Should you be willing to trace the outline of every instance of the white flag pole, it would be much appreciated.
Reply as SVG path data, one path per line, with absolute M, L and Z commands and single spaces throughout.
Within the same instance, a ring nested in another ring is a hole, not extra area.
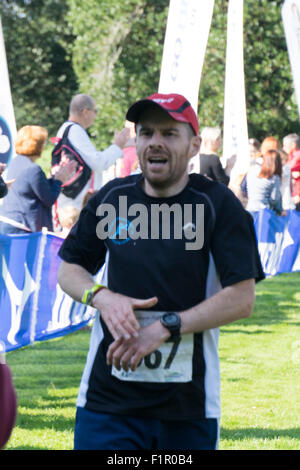
M 293 78 L 295 93 L 298 106 L 299 117 L 300 115 L 300 0 L 286 0 L 282 8 L 282 16 L 286 40 L 289 57 Z
M 222 159 L 225 164 L 230 157 L 236 158 L 235 163 L 231 171 L 230 178 L 230 186 L 233 188 L 239 184 L 240 177 L 247 172 L 250 164 L 250 157 L 248 141 L 248 134 L 245 95 L 244 66 L 243 41 L 243 0 L 229 0 L 228 12 L 227 35 L 226 63 L 225 82 L 224 113 L 223 138 L 223 155 Z
M 198 104 L 198 96 L 203 64 L 212 17 L 214 4 L 214 0 L 170 0 L 168 16 L 163 53 L 158 93 L 176 93 L 184 95 L 190 102 L 197 114 Z
M 170 0 L 168 16 L 163 53 L 159 86 L 158 93 L 177 93 L 186 97 L 189 100 L 197 115 L 198 105 L 198 97 L 202 71 L 211 24 L 214 6 L 214 0 Z M 188 171 L 199 173 L 200 169 L 200 165 L 199 156 L 197 155 L 189 161 Z
M 0 162 L 3 163 L 9 164 L 10 159 L 14 156 L 14 142 L 17 132 L 14 112 L 9 80 L 4 40 L 2 29 L 1 16 L 0 19 Z
M 43 261 L 45 257 L 45 252 L 47 241 L 47 236 L 48 232 L 46 227 L 43 227 L 42 230 L 41 240 L 40 242 L 39 249 L 37 257 L 37 264 L 36 283 L 36 287 L 33 298 L 33 302 L 31 314 L 30 329 L 30 344 L 33 345 L 35 341 L 36 327 L 37 323 L 38 303 L 41 286 L 42 280 L 42 273 Z

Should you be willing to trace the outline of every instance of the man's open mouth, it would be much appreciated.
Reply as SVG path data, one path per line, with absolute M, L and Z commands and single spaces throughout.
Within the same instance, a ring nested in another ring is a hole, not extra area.
M 148 160 L 149 163 L 155 165 L 159 165 L 167 163 L 168 159 L 165 157 L 149 157 Z

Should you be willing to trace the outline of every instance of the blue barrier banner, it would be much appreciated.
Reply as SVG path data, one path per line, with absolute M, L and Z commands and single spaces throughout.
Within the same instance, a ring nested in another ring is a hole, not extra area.
M 57 253 L 64 240 L 52 234 L 40 232 L 26 235 L 0 235 L 0 347 L 2 342 L 6 351 L 10 351 L 40 341 L 65 335 L 81 328 L 94 318 L 95 310 L 75 301 L 63 292 L 57 282 L 57 275 L 59 267 L 61 261 Z M 300 212 L 294 211 L 289 211 L 286 216 L 279 216 L 269 210 L 264 210 L 254 214 L 254 225 L 257 237 L 259 251 L 264 271 L 267 276 L 271 276 L 285 272 L 300 271 Z
M 278 271 L 280 273 L 298 271 L 300 271 L 300 212 L 296 211 L 291 211 L 289 215 L 289 219 L 283 242 L 282 250 L 282 254 Z
M 51 234 L 43 233 L 34 233 L 26 235 L 0 235 L 0 341 L 4 342 L 5 351 L 10 351 L 32 343 L 36 341 L 58 337 L 77 330 L 87 324 L 94 316 L 95 310 L 75 301 L 63 292 L 57 283 L 57 275 L 59 267 L 61 261 L 57 254 L 63 240 Z
M 271 276 L 285 272 L 300 271 L 300 213 L 296 211 L 287 211 L 287 216 L 279 216 L 272 210 L 265 209 L 254 214 L 254 224 L 258 243 L 258 247 L 263 268 L 266 275 Z

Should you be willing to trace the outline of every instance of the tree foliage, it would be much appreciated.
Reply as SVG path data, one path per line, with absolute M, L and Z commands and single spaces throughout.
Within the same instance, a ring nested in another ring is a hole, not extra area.
M 73 26 L 76 39 L 72 47 L 74 69 L 79 79 L 81 91 L 90 94 L 96 99 L 100 110 L 93 131 L 98 143 L 103 146 L 108 144 L 113 135 L 114 129 L 123 127 L 125 113 L 128 105 L 142 96 L 146 96 L 157 90 L 169 0 L 103 0 L 99 2 L 95 0 L 67 0 L 70 8 L 68 17 Z
M 282 0 L 244 0 L 244 61 L 247 114 L 249 136 L 255 137 L 261 140 L 268 135 L 273 135 L 280 138 L 291 132 L 299 132 L 299 118 L 294 94 L 291 71 L 281 16 Z M 228 0 L 224 1 L 216 0 L 211 30 L 209 38 L 199 95 L 199 120 L 202 125 L 223 125 L 226 42 Z
M 73 26 L 76 37 L 73 50 L 73 62 L 82 90 L 94 94 L 101 110 L 95 129 L 97 140 L 103 144 L 116 126 L 122 125 L 126 109 L 131 102 L 157 90 L 159 78 L 169 0 L 130 0 L 116 1 L 102 0 L 101 4 L 95 0 L 67 0 L 70 7 L 69 18 Z M 281 17 L 282 0 L 245 0 L 244 17 L 244 39 L 245 77 L 247 112 L 249 135 L 261 139 L 270 134 L 281 137 L 290 132 L 299 132 L 299 119 L 294 96 L 291 72 Z M 199 116 L 200 126 L 215 125 L 223 127 L 226 42 L 228 0 L 216 0 L 199 94 Z M 191 61 L 196 58 L 196 48 L 191 54 Z
M 168 10 L 169 0 L 40 0 L 3 0 L 2 11 L 13 98 L 18 125 L 35 121 L 54 131 L 67 116 L 69 100 L 77 89 L 94 97 L 100 110 L 95 125 L 91 131 L 100 147 L 110 144 L 115 129 L 123 126 L 127 108 L 132 102 L 157 90 L 158 86 Z M 275 135 L 280 138 L 290 132 L 299 132 L 299 120 L 281 15 L 282 0 L 244 0 L 244 47 L 246 98 L 249 135 L 261 139 L 268 135 Z M 211 125 L 223 125 L 227 16 L 228 0 L 215 0 L 214 13 L 203 70 L 199 94 L 199 117 L 200 127 Z M 191 60 L 196 60 L 197 47 L 191 53 Z
M 67 54 L 65 45 L 73 40 L 72 30 L 66 19 L 67 5 L 59 0 L 1 0 L 1 11 L 2 21 L 14 108 L 18 128 L 27 124 L 38 124 L 46 127 L 50 134 L 56 133 L 58 127 L 68 114 L 68 106 L 70 98 L 77 89 L 77 79 L 73 70 L 71 59 Z

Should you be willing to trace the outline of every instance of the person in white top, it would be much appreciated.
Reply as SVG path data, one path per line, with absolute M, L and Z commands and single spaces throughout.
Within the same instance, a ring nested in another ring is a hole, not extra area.
M 114 164 L 118 159 L 123 157 L 123 150 L 129 138 L 129 129 L 124 128 L 119 132 L 115 132 L 113 144 L 106 149 L 102 151 L 97 150 L 87 134 L 86 130 L 94 124 L 97 112 L 96 104 L 93 98 L 84 94 L 76 94 L 73 98 L 70 104 L 69 117 L 67 121 L 62 124 L 57 133 L 57 138 L 61 138 L 67 126 L 72 125 L 68 135 L 68 139 L 74 148 L 80 155 L 94 173 L 93 178 L 93 183 L 94 189 L 100 189 L 102 185 L 102 173 Z M 91 178 L 80 193 L 74 199 L 67 197 L 61 193 L 57 202 L 57 208 L 68 206 L 72 206 L 81 209 L 83 199 L 86 193 L 91 187 Z
M 281 156 L 282 166 L 281 188 L 280 188 L 282 196 L 282 206 L 284 211 L 294 210 L 296 206 L 293 201 L 292 194 L 292 183 L 291 178 L 292 178 L 290 166 L 287 164 L 288 154 L 283 150 L 279 150 L 280 156 Z

